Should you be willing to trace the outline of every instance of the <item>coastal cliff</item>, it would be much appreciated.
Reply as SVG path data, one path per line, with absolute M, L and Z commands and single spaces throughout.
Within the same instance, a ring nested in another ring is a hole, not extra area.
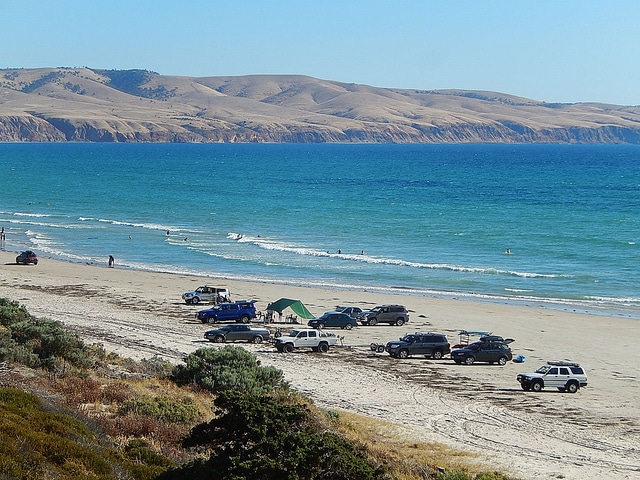
M 382 88 L 324 80 L 299 75 L 258 75 L 235 77 L 189 77 L 165 76 L 143 70 L 103 70 L 82 68 L 0 69 L 0 142 L 181 142 L 270 143 L 617 143 L 640 144 L 640 107 L 589 103 L 571 104 L 547 103 L 495 92 L 452 90 L 410 90 Z

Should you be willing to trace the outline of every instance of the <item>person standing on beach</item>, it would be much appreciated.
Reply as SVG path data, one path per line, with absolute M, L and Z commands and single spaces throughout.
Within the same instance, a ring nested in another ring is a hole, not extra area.
M 108 263 L 109 268 L 113 268 L 114 267 L 114 263 L 115 261 L 113 256 L 109 254 Z

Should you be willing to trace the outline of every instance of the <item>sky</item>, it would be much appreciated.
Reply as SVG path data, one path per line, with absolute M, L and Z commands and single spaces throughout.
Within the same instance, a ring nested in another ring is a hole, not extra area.
M 102 2 L 91 0 L 0 0 L 0 68 L 77 67 L 108 69 L 144 69 L 167 75 L 203 77 L 261 74 L 302 74 L 322 79 L 401 89 L 459 89 L 495 91 L 547 102 L 600 102 L 624 105 L 640 105 L 640 0 L 205 0 L 113 0 Z

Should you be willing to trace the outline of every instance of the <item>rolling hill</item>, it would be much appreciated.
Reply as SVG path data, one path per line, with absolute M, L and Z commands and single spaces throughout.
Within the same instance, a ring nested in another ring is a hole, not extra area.
M 269 75 L 198 77 L 167 76 L 144 70 L 107 70 L 83 68 L 0 69 L 0 142 L 65 142 L 69 141 L 104 142 L 347 143 L 619 143 L 640 144 L 640 107 L 590 103 L 569 104 L 544 102 L 488 91 L 394 89 L 324 80 L 300 75 Z

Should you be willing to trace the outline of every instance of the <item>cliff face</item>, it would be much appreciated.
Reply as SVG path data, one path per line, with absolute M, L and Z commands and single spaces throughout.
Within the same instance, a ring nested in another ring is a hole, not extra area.
M 640 108 L 598 104 L 552 104 L 491 92 L 447 90 L 424 91 L 387 89 L 315 79 L 303 76 L 277 75 L 197 78 L 164 76 L 141 70 L 115 71 L 58 68 L 41 69 L 0 70 L 0 142 L 36 141 L 141 142 L 405 143 L 640 143 Z

